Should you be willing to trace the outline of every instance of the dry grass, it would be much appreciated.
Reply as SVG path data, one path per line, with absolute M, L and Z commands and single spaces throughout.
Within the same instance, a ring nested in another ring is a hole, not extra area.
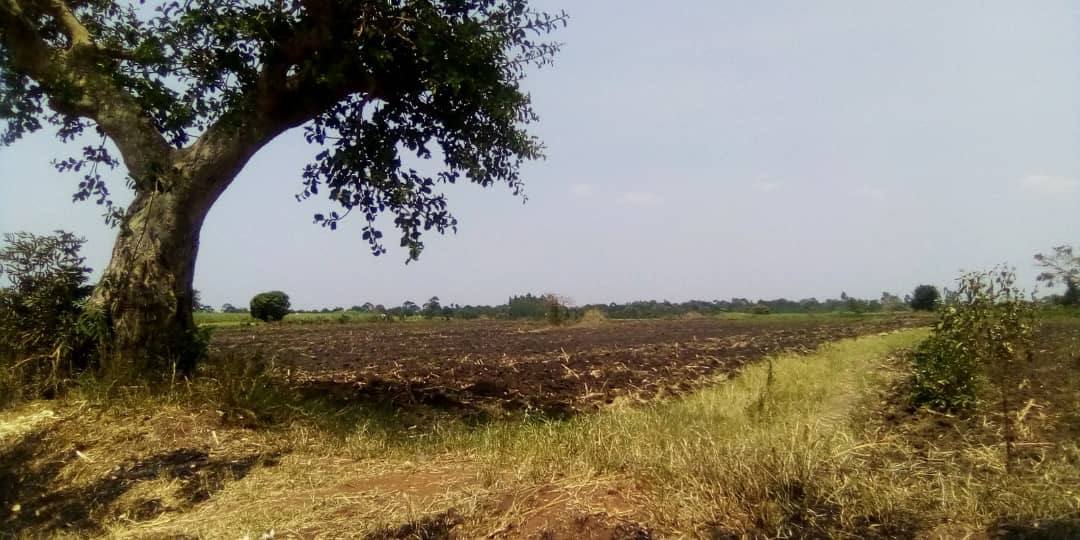
M 0 412 L 0 456 L 11 462 L 20 440 L 41 436 L 18 472 L 38 476 L 45 487 L 75 495 L 95 494 L 83 529 L 71 529 L 56 520 L 39 520 L 20 534 L 159 538 L 172 533 L 201 538 L 236 538 L 274 530 L 279 537 L 393 537 L 452 530 L 459 537 L 523 538 L 554 531 L 559 539 L 585 536 L 581 527 L 610 531 L 630 523 L 643 523 L 659 537 L 898 536 L 963 537 L 1004 521 L 1062 520 L 1080 511 L 1077 445 L 1042 442 L 1037 428 L 1028 431 L 1031 454 L 1016 472 L 1006 476 L 999 445 L 983 435 L 937 442 L 882 419 L 880 412 L 895 406 L 884 400 L 903 373 L 897 370 L 894 352 L 925 337 L 921 330 L 837 342 L 807 356 L 783 356 L 748 367 L 733 379 L 680 398 L 646 405 L 619 403 L 602 412 L 565 421 L 530 419 L 471 426 L 451 417 L 412 418 L 398 412 L 354 406 L 339 408 L 275 394 L 271 386 L 226 381 L 178 390 L 155 402 L 135 388 L 127 393 L 112 388 L 108 402 L 85 398 Z M 971 432 L 994 433 L 996 419 L 986 415 Z M 63 515 L 61 500 L 37 508 Z M 102 497 L 118 470 L 122 485 Z M 1042 412 L 1033 405 L 1023 415 L 1032 421 Z M 155 461 L 159 465 L 143 475 L 138 465 Z M 203 453 L 174 456 L 179 448 Z M 33 500 L 28 498 L 20 511 L 32 511 Z
M 855 403 L 870 388 L 883 382 L 878 369 L 882 356 L 899 347 L 911 345 L 923 336 L 919 331 L 832 344 L 810 357 L 791 356 L 774 359 L 771 380 L 767 363 L 751 366 L 731 381 L 670 402 L 634 407 L 628 406 L 567 422 L 493 426 L 470 436 L 475 453 L 487 466 L 511 475 L 516 483 L 545 482 L 569 471 L 600 476 L 616 474 L 636 480 L 644 520 L 670 535 L 707 535 L 716 527 L 738 534 L 780 535 L 802 531 L 851 528 L 858 517 L 875 516 L 889 522 L 888 501 L 865 498 L 877 490 L 855 488 L 852 483 L 866 478 L 871 484 L 879 480 L 852 466 L 867 445 L 848 429 L 846 418 Z
M 598 309 L 593 308 L 585 311 L 580 318 L 573 325 L 577 327 L 594 328 L 602 325 L 608 320 L 604 312 Z

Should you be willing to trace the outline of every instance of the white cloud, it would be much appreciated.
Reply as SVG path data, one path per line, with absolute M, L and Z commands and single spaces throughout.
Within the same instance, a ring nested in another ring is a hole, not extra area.
M 1021 179 L 1021 184 L 1024 189 L 1033 192 L 1047 194 L 1058 194 L 1071 193 L 1077 191 L 1080 186 L 1080 180 L 1071 177 L 1047 175 L 1030 175 Z
M 576 197 L 583 198 L 591 196 L 595 191 L 595 189 L 593 185 L 585 183 L 581 183 L 579 184 L 573 184 L 570 190 L 572 195 Z
M 781 185 L 777 182 L 761 179 L 754 181 L 751 185 L 751 188 L 756 191 L 767 193 L 775 192 L 780 189 Z
M 616 202 L 623 205 L 641 207 L 654 207 L 660 204 L 661 200 L 655 193 L 642 191 L 634 191 L 624 193 L 617 198 Z

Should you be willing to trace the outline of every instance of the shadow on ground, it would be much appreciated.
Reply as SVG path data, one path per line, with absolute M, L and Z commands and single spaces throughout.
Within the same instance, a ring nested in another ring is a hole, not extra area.
M 1002 521 L 987 530 L 987 536 L 996 540 L 1071 540 L 1080 538 L 1080 514 L 1074 516 L 1053 520 L 1045 520 L 1032 523 L 1020 523 L 1013 521 Z
M 36 534 L 63 531 L 86 534 L 102 534 L 101 518 L 115 513 L 112 507 L 121 497 L 140 482 L 158 479 L 178 480 L 180 486 L 172 499 L 185 507 L 203 502 L 225 486 L 226 481 L 243 478 L 257 465 L 275 465 L 279 456 L 256 453 L 243 456 L 212 457 L 201 449 L 179 448 L 121 464 L 103 476 L 85 484 L 65 487 L 62 472 L 66 465 L 80 458 L 75 447 L 59 451 L 49 438 L 49 428 L 28 434 L 0 450 L 0 506 L 7 515 L 0 523 L 0 537 L 12 536 L 20 537 L 29 532 Z M 173 509 L 160 499 L 145 499 L 126 506 L 128 517 L 135 520 L 144 520 Z
M 371 413 L 390 413 L 399 418 L 416 425 L 426 424 L 434 420 L 452 418 L 468 425 L 477 426 L 497 421 L 520 419 L 525 416 L 555 420 L 565 420 L 580 412 L 566 403 L 555 403 L 542 406 L 533 406 L 509 396 L 507 389 L 494 382 L 481 381 L 463 390 L 420 384 L 405 383 L 375 379 L 362 382 L 313 381 L 295 385 L 295 389 L 306 400 L 317 400 L 336 408 L 350 408 Z

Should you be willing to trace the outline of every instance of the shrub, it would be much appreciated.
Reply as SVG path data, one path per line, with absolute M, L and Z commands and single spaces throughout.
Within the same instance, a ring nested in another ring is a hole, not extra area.
M 914 290 L 910 304 L 912 309 L 919 311 L 932 311 L 936 309 L 940 302 L 941 295 L 937 288 L 932 285 L 920 285 Z
M 539 297 L 543 303 L 545 316 L 548 323 L 552 325 L 560 325 L 569 318 L 569 311 L 567 307 L 568 300 L 560 296 L 553 293 L 549 293 Z
M 280 291 L 271 291 L 258 294 L 251 299 L 250 306 L 250 312 L 251 316 L 257 319 L 268 322 L 282 320 L 290 311 L 290 301 L 288 295 Z
M 93 290 L 87 283 L 90 269 L 84 266 L 84 258 L 78 254 L 85 240 L 65 231 L 56 231 L 54 235 L 41 236 L 28 233 L 4 234 L 5 247 L 0 250 L 0 272 L 6 279 L 8 286 L 0 290 L 0 374 L 6 388 L 0 388 L 0 393 L 6 398 L 49 396 L 71 373 L 90 367 L 95 352 L 94 327 L 84 313 L 85 301 Z
M 941 410 L 957 410 L 969 408 L 976 402 L 980 378 L 985 374 L 992 375 L 1001 386 L 1004 399 L 1009 384 L 1007 380 L 1014 370 L 1013 362 L 1032 348 L 1035 307 L 1015 285 L 1015 273 L 1009 268 L 998 268 L 991 271 L 967 273 L 960 278 L 955 301 L 945 306 L 930 337 L 913 352 L 914 382 L 914 402 Z

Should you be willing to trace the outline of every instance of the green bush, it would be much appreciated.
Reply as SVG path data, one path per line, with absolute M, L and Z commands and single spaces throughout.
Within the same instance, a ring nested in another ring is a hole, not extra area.
M 79 253 L 85 240 L 63 231 L 58 231 L 53 235 L 40 236 L 28 233 L 4 234 L 5 247 L 0 250 L 0 272 L 9 284 L 0 290 L 0 387 L 0 399 L 5 401 L 51 395 L 71 375 L 92 365 L 96 351 L 94 335 L 96 326 L 84 312 L 85 302 L 93 288 L 87 284 L 89 271 Z
M 251 299 L 250 306 L 250 313 L 252 317 L 266 322 L 279 321 L 285 317 L 290 311 L 290 301 L 288 295 L 280 291 L 271 291 L 258 294 Z
M 968 409 L 976 403 L 978 388 L 978 369 L 973 356 L 964 352 L 954 339 L 943 337 L 935 333 L 916 348 L 912 354 L 914 372 L 913 401 L 918 405 L 927 406 L 935 410 L 951 411 Z
M 1005 393 L 1015 369 L 1013 364 L 1016 359 L 1029 352 L 1032 347 L 1036 308 L 1015 285 L 1015 273 L 1007 268 L 1000 268 L 987 272 L 972 272 L 961 276 L 954 301 L 944 307 L 930 337 L 912 353 L 914 377 L 913 399 L 916 404 L 947 411 L 964 410 L 976 403 L 981 379 L 987 375 L 993 377 Z
M 914 291 L 911 300 L 910 305 L 913 310 L 920 311 L 933 311 L 939 306 L 941 297 L 940 293 L 936 287 L 932 285 L 919 285 Z

